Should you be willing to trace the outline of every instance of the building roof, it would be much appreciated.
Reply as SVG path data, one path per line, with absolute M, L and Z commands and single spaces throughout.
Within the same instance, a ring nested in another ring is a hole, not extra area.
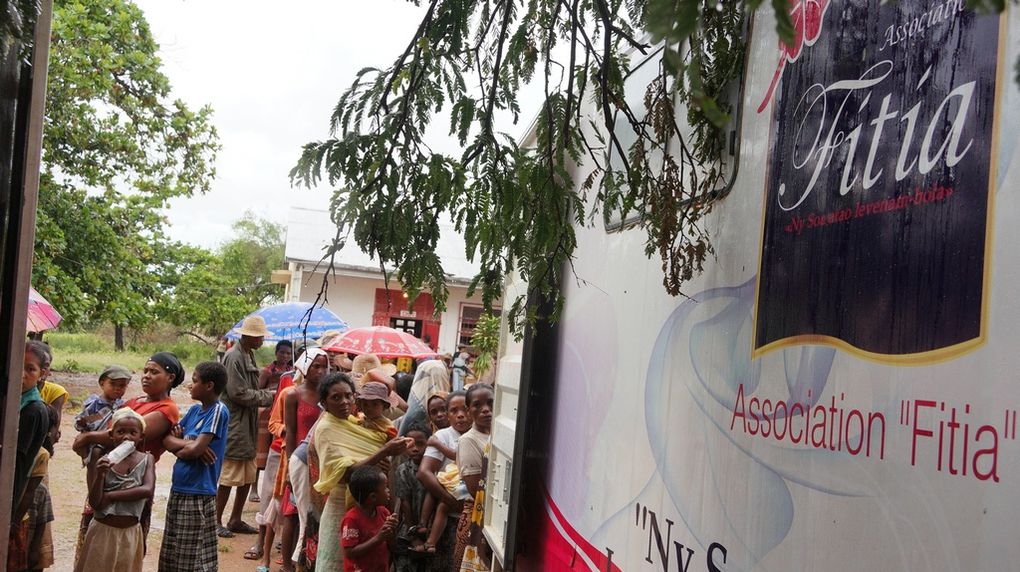
M 329 212 L 325 209 L 306 207 L 291 207 L 288 214 L 286 247 L 285 255 L 287 262 L 317 264 L 322 258 L 326 249 L 332 242 L 336 234 L 336 227 L 331 220 Z M 440 223 L 440 237 L 436 248 L 445 272 L 452 277 L 453 282 L 469 282 L 478 272 L 479 264 L 467 261 L 465 250 L 465 243 L 462 236 L 455 231 L 452 222 Z M 341 271 L 345 269 L 380 273 L 378 260 L 366 254 L 351 240 L 338 254 L 335 261 L 336 270 Z

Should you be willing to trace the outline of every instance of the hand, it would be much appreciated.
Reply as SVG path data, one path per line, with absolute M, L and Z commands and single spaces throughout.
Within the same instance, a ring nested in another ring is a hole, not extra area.
M 390 539 L 394 537 L 396 529 L 398 525 L 398 518 L 396 514 L 391 514 L 384 523 L 379 533 L 384 539 Z
M 183 438 L 183 430 L 179 424 L 176 424 L 171 427 L 170 431 L 170 435 L 178 439 Z
M 97 461 L 96 466 L 96 471 L 100 473 L 105 473 L 110 469 L 111 465 L 109 458 L 104 456 Z
M 390 456 L 403 454 L 411 446 L 413 446 L 413 439 L 405 437 L 403 438 L 398 437 L 391 440 L 384 445 L 384 451 Z
M 216 455 L 214 451 L 210 448 L 206 448 L 201 458 L 204 463 L 208 465 L 214 465 L 216 461 Z

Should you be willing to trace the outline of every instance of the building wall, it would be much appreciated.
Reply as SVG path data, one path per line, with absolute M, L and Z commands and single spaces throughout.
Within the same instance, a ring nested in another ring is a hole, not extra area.
M 330 280 L 325 306 L 345 320 L 352 328 L 371 326 L 374 307 L 376 290 L 384 287 L 384 281 L 380 278 L 338 275 Z M 477 295 L 470 298 L 466 296 L 467 291 L 466 287 L 450 286 L 447 308 L 442 314 L 438 342 L 438 348 L 441 353 L 454 352 L 457 346 L 460 325 L 461 307 L 466 304 L 481 305 L 481 297 Z M 322 284 L 323 273 L 301 273 L 292 264 L 293 280 L 290 290 L 290 299 L 308 302 L 314 302 Z M 400 286 L 391 280 L 390 289 L 397 290 Z M 396 311 L 402 301 L 394 299 L 393 304 Z

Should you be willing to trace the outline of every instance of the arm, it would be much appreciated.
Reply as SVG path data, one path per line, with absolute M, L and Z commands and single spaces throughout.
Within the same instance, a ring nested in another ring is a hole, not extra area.
M 35 492 L 42 480 L 42 477 L 31 477 L 28 481 L 25 491 L 14 515 L 13 523 L 20 523 L 26 514 L 34 499 Z
M 388 460 L 389 456 L 399 455 L 406 451 L 407 447 L 407 441 L 403 438 L 393 438 L 371 456 L 361 461 L 354 464 L 345 474 L 345 478 L 359 468 L 376 465 Z
M 150 459 L 147 465 L 142 484 L 136 487 L 106 492 L 103 501 L 108 502 L 132 501 L 144 499 L 152 499 L 154 494 L 155 482 L 155 463 Z
M 483 475 L 479 474 L 478 475 L 462 476 L 462 479 L 465 484 L 468 491 L 472 498 L 474 498 L 480 489 L 480 485 Z
M 56 399 L 51 405 L 55 410 L 57 419 L 56 426 L 50 429 L 51 437 L 51 441 L 54 445 L 60 440 L 61 434 L 62 411 L 68 395 L 66 393 Z
M 283 434 L 285 441 L 285 447 L 287 454 L 293 453 L 297 447 L 297 418 L 299 394 L 299 390 L 290 390 L 286 396 L 283 405 L 283 415 L 284 425 Z
M 230 401 L 241 406 L 252 407 L 267 407 L 272 404 L 274 392 L 269 390 L 261 389 L 252 389 L 246 377 L 246 368 L 243 354 L 234 353 L 227 356 L 225 365 L 228 373 L 228 377 L 225 392 Z
M 439 481 L 436 474 L 442 468 L 442 461 L 426 455 L 421 462 L 417 475 L 418 479 L 433 497 L 442 502 L 452 510 L 457 511 L 461 510 L 462 503 L 453 497 Z
M 205 454 L 214 437 L 213 433 L 202 433 L 195 439 L 185 439 L 176 437 L 172 435 L 168 435 L 164 438 L 163 443 L 166 450 L 176 455 L 179 459 L 190 460 L 201 459 Z
M 272 375 L 266 368 L 260 369 L 259 378 L 257 384 L 258 389 L 262 390 L 266 389 L 269 385 Z
M 104 498 L 103 486 L 104 486 L 106 472 L 109 468 L 109 460 L 94 454 L 87 471 L 88 495 L 88 501 L 90 506 L 95 510 L 99 510 L 106 506 L 108 500 Z
M 78 434 L 72 447 L 76 454 L 84 458 L 92 447 L 97 445 L 108 450 L 115 445 L 108 431 L 95 431 Z M 171 428 L 171 423 L 163 413 L 155 411 L 143 416 L 146 426 L 143 435 L 143 441 L 160 438 L 168 434 Z
M 75 439 L 72 447 L 75 453 L 84 459 L 93 447 L 98 446 L 107 449 L 111 447 L 113 443 L 108 431 L 94 431 L 79 434 Z
M 427 442 L 428 446 L 436 447 L 445 457 L 452 459 L 456 459 L 456 451 L 448 446 L 432 434 Z
M 459 443 L 457 461 L 461 479 L 465 484 L 470 495 L 473 499 L 480 489 L 481 482 L 484 478 L 483 471 L 485 454 L 483 449 L 473 440 L 462 438 Z

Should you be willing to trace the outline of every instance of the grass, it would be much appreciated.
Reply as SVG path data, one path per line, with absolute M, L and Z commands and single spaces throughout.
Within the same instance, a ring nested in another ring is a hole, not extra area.
M 188 371 L 192 371 L 197 363 L 215 359 L 215 346 L 203 343 L 191 337 L 177 335 L 172 332 L 149 332 L 144 335 L 126 335 L 125 351 L 119 352 L 114 349 L 112 333 L 101 331 L 91 332 L 54 332 L 46 334 L 45 341 L 53 348 L 54 362 L 52 369 L 65 372 L 98 374 L 109 364 L 118 364 L 140 372 L 149 356 L 159 351 L 168 351 L 176 354 Z M 272 344 L 267 344 L 256 353 L 256 360 L 261 365 L 269 364 L 274 358 Z

